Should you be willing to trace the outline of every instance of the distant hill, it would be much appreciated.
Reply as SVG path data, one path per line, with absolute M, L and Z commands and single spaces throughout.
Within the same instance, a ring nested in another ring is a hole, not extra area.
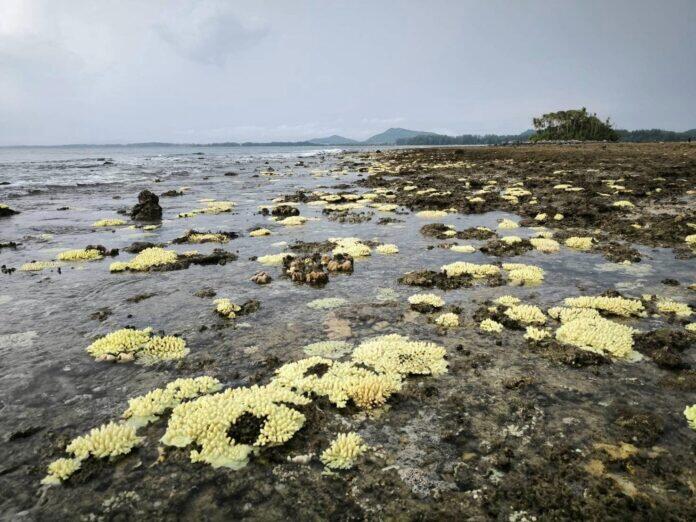
M 322 138 L 318 138 L 309 140 L 309 142 L 319 145 L 354 145 L 359 143 L 358 141 L 338 135 L 334 135 Z
M 383 132 L 373 136 L 363 141 L 362 144 L 367 145 L 394 145 L 400 140 L 406 140 L 414 138 L 417 136 L 430 135 L 435 134 L 430 132 L 416 131 L 400 128 L 391 128 Z
M 424 133 L 408 138 L 402 138 L 396 141 L 396 145 L 415 145 L 426 146 L 449 145 L 493 145 L 514 142 L 521 142 L 528 141 L 534 134 L 534 130 L 528 130 L 519 134 L 509 135 L 497 135 L 493 134 L 483 135 L 476 135 L 466 134 L 455 136 L 451 136 L 432 133 Z

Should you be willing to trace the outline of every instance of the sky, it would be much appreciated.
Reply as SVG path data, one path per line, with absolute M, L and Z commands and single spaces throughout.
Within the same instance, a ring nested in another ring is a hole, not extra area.
M 583 106 L 623 128 L 662 128 L 682 131 L 696 127 L 696 0 L 555 0 L 347 1 L 99 0 L 0 0 L 0 145 L 141 142 L 147 141 L 192 142 L 303 140 L 334 134 L 362 139 L 393 126 L 451 134 L 517 133 L 531 127 L 531 117 L 552 111 Z

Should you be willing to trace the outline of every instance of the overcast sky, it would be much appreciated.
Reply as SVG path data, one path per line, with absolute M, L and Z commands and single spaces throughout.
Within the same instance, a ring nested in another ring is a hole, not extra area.
M 696 0 L 460 1 L 350 1 L 95 0 L 0 0 L 0 144 L 108 143 L 146 141 L 203 142 L 234 140 L 300 140 L 336 133 L 360 139 L 393 126 L 447 133 L 517 133 L 530 127 L 533 114 L 585 105 L 603 117 L 610 116 L 620 128 L 657 127 L 680 130 L 696 127 Z

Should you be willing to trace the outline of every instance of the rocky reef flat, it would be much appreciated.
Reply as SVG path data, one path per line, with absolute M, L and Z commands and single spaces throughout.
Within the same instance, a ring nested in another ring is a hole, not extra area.
M 0 364 L 0 517 L 10 520 L 248 519 L 351 520 L 694 520 L 696 508 L 696 146 L 688 144 L 573 144 L 493 147 L 271 151 L 196 150 L 80 152 L 72 159 L 0 160 L 0 246 L 1 284 Z

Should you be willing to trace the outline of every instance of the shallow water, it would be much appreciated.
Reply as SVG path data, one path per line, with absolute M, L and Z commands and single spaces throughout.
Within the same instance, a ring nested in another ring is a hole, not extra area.
M 590 432 L 604 415 L 596 403 L 615 401 L 619 382 L 623 393 L 656 393 L 652 385 L 642 392 L 627 383 L 639 378 L 655 383 L 661 372 L 648 362 L 615 365 L 616 379 L 593 384 L 558 368 L 523 357 L 510 346 L 512 335 L 505 334 L 503 347 L 478 339 L 474 324 L 445 335 L 420 315 L 407 310 L 406 298 L 422 290 L 397 284 L 398 277 L 411 270 L 434 269 L 453 261 L 497 262 L 480 252 L 463 254 L 429 246 L 441 243 L 418 232 L 428 222 L 445 222 L 461 230 L 475 225 L 495 228 L 500 218 L 520 219 L 502 211 L 425 220 L 409 212 L 375 213 L 371 221 L 355 224 L 328 221 L 321 208 L 300 204 L 301 215 L 311 219 L 304 226 L 282 227 L 259 213 L 259 207 L 284 194 L 355 182 L 365 175 L 348 168 L 332 173 L 347 158 L 340 152 L 270 150 L 232 151 L 162 150 L 85 149 L 42 152 L 31 150 L 0 150 L 0 179 L 11 183 L 0 187 L 0 199 L 22 214 L 0 219 L 0 242 L 17 241 L 20 248 L 0 250 L 0 263 L 14 268 L 33 260 L 50 260 L 63 250 L 94 244 L 120 249 L 136 241 L 167 243 L 191 228 L 203 231 L 236 231 L 240 236 L 221 247 L 237 253 L 240 259 L 222 266 L 193 266 L 186 270 L 156 273 L 109 273 L 110 258 L 36 273 L 18 272 L 1 276 L 0 309 L 5 319 L 0 325 L 0 387 L 3 440 L 14 439 L 1 447 L 2 479 L 8 493 L 0 507 L 9 516 L 22 511 L 41 519 L 46 505 L 76 497 L 81 508 L 97 506 L 115 490 L 86 493 L 88 489 L 59 489 L 36 495 L 45 465 L 61 453 L 47 447 L 60 436 L 73 437 L 118 416 L 129 398 L 181 377 L 211 374 L 230 386 L 246 385 L 269 376 L 264 362 L 275 356 L 284 363 L 301 358 L 303 345 L 331 338 L 357 343 L 367 336 L 395 332 L 438 342 L 448 347 L 453 371 L 439 379 L 423 379 L 413 386 L 436 387 L 442 400 L 432 407 L 396 406 L 384 418 L 362 423 L 359 430 L 369 444 L 379 446 L 408 489 L 420 499 L 458 489 L 446 464 L 461 450 L 442 443 L 434 426 L 446 423 L 456 397 L 469 397 L 466 415 L 476 423 L 495 425 L 496 408 L 481 380 L 538 373 L 537 363 L 548 370 L 549 391 L 544 406 L 546 429 L 563 428 L 564 417 L 587 417 Z M 643 262 L 629 266 L 608 263 L 601 255 L 562 248 L 556 255 L 533 252 L 504 261 L 539 265 L 546 271 L 545 283 L 536 287 L 475 287 L 441 292 L 448 304 L 461 306 L 467 318 L 485 300 L 511 293 L 543 308 L 559 304 L 565 296 L 597 294 L 613 287 L 632 297 L 651 292 L 689 301 L 686 287 L 666 287 L 660 282 L 667 277 L 690 283 L 696 270 L 694 261 L 677 261 L 670 250 L 639 247 Z M 353 275 L 337 275 L 322 289 L 296 285 L 281 276 L 279 267 L 264 267 L 250 257 L 282 252 L 295 241 L 323 241 L 330 237 L 354 237 L 399 245 L 399 255 L 374 255 L 356 261 Z M 150 365 L 96 363 L 84 350 L 96 338 L 124 326 L 148 327 L 183 336 L 192 352 L 181 363 Z M 95 229 L 90 225 L 98 219 L 119 217 L 117 210 L 131 207 L 144 187 L 158 193 L 189 186 L 184 196 L 159 199 L 165 213 L 161 228 L 150 232 L 122 227 Z M 238 303 L 252 298 L 261 301 L 260 311 L 232 322 L 216 317 L 212 299 L 193 296 L 206 286 Z M 462 344 L 475 355 L 486 356 L 489 373 L 463 379 L 455 370 L 467 365 L 454 347 Z M 233 213 L 178 219 L 176 214 L 204 206 L 203 198 L 235 201 Z M 348 304 L 336 310 L 312 310 L 306 304 L 321 297 L 343 297 Z M 680 423 L 677 398 L 667 393 L 651 402 L 668 409 L 669 423 Z M 507 423 L 504 429 L 521 439 L 536 421 L 534 415 Z M 268 286 L 257 286 L 248 279 L 259 270 L 269 271 L 274 281 Z M 170 245 L 179 252 L 195 249 L 206 253 L 221 244 Z M 273 231 L 271 236 L 250 238 L 248 231 L 261 225 Z M 386 288 L 395 291 L 395 302 L 384 304 L 377 296 Z M 520 227 L 500 235 L 529 236 L 534 232 Z M 91 316 L 104 307 L 112 313 L 101 322 Z M 689 432 L 683 430 L 671 435 L 673 444 L 680 444 Z M 401 222 L 378 226 L 379 217 L 397 217 Z M 634 323 L 645 328 L 661 323 L 656 318 Z M 141 294 L 155 294 L 135 304 L 126 300 Z M 17 438 L 17 432 L 35 427 L 37 433 Z M 127 261 L 135 256 L 122 252 L 114 261 Z M 275 176 L 258 175 L 270 166 L 275 169 Z M 217 470 L 221 476 L 248 471 Z M 506 349 L 511 352 L 502 358 L 494 353 Z M 480 241 L 457 241 L 477 246 Z M 262 519 L 265 508 L 253 515 Z

